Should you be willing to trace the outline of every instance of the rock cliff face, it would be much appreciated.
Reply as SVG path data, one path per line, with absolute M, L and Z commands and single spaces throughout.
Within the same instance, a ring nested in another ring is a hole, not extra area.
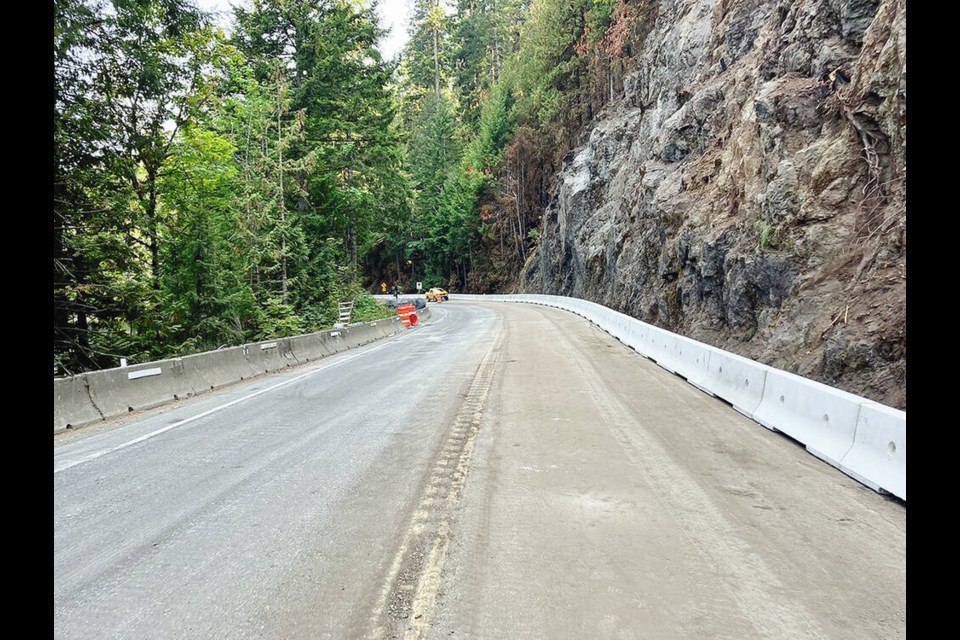
M 540 245 L 525 264 L 520 291 L 576 296 L 596 301 L 650 323 L 905 410 L 906 178 L 905 0 L 659 0 L 639 17 L 651 21 L 621 92 L 595 119 L 582 144 L 568 155 L 543 220 Z

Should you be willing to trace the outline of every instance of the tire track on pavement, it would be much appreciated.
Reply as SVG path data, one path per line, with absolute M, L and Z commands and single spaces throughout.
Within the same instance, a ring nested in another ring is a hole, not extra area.
M 369 621 L 368 639 L 395 638 L 418 640 L 428 630 L 442 584 L 443 572 L 457 511 L 461 500 L 484 410 L 499 358 L 503 332 L 495 329 L 496 336 L 479 365 L 469 388 L 451 425 L 406 533 L 395 557 Z M 497 324 L 502 323 L 502 316 L 498 315 Z
M 580 352 L 554 317 L 544 313 L 545 318 L 557 328 L 555 335 L 560 347 L 571 354 L 570 360 L 582 373 L 579 380 L 589 391 L 600 414 L 598 423 L 611 430 L 623 449 L 669 513 L 706 560 L 716 567 L 717 576 L 727 576 L 724 580 L 745 616 L 762 637 L 807 639 L 827 637 L 813 616 L 802 604 L 783 598 L 784 586 L 764 560 L 739 533 L 690 474 L 674 460 L 655 434 L 645 424 L 633 421 L 634 414 L 605 382 L 604 378 L 588 359 L 575 357 Z

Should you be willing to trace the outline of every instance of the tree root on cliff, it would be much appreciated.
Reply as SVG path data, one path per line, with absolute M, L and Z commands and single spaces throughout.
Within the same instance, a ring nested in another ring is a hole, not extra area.
M 852 126 L 862 146 L 861 156 L 867 167 L 867 180 L 862 189 L 863 197 L 858 206 L 862 211 L 864 207 L 870 207 L 865 221 L 859 224 L 854 236 L 857 241 L 864 241 L 874 236 L 880 227 L 870 228 L 884 212 L 883 207 L 889 200 L 889 187 L 895 180 L 891 178 L 889 162 L 890 146 L 888 138 L 882 131 L 872 114 L 860 108 L 862 104 L 855 107 L 850 104 L 850 95 L 842 89 L 837 95 L 835 106 Z M 867 236 L 862 236 L 866 230 Z
M 843 310 L 838 311 L 837 315 L 833 318 L 829 325 L 821 332 L 820 339 L 823 340 L 826 335 L 838 322 L 842 316 L 843 320 L 842 324 L 846 325 L 848 322 L 848 317 L 850 306 L 856 302 L 858 298 L 854 298 L 849 304 L 847 304 Z
M 857 132 L 863 146 L 863 156 L 868 168 L 868 181 L 863 190 L 865 197 L 870 193 L 875 193 L 883 200 L 887 199 L 886 184 L 881 178 L 886 168 L 880 158 L 889 155 L 889 143 L 885 134 L 883 134 L 871 115 L 862 111 L 854 111 L 841 101 L 841 108 L 844 115 Z

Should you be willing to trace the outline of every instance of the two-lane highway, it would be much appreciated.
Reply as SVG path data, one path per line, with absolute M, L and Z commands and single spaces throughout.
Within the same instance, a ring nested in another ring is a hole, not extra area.
M 409 520 L 410 505 L 416 502 L 438 448 L 477 369 L 499 331 L 499 315 L 481 307 L 462 308 L 449 316 L 441 304 L 428 326 L 279 375 L 268 376 L 89 437 L 80 431 L 54 441 L 55 633 L 62 638 L 285 637 L 362 637 L 371 615 L 362 605 L 374 602 Z
M 873 492 L 651 363 L 576 315 L 531 305 L 451 302 L 432 306 L 433 319 L 394 338 L 127 419 L 54 437 L 54 634 L 59 638 L 900 638 L 905 636 L 905 507 Z

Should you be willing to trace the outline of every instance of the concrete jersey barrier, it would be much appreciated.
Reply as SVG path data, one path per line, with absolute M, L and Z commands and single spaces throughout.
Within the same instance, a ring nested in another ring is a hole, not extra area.
M 839 462 L 839 469 L 875 490 L 884 490 L 906 500 L 906 412 L 872 402 L 861 403 L 853 445 L 847 453 Z
M 780 370 L 648 324 L 593 302 L 574 298 L 536 294 L 487 295 L 453 294 L 450 300 L 464 300 L 539 304 L 567 310 L 587 319 L 665 369 L 682 377 L 702 391 L 728 402 L 739 412 L 770 429 L 782 432 L 805 445 L 808 451 L 867 486 L 906 500 L 906 413 L 803 377 Z
M 54 433 L 122 415 L 131 411 L 150 408 L 267 373 L 315 360 L 397 334 L 404 328 L 397 316 L 387 319 L 304 335 L 241 345 L 236 347 L 165 360 L 80 374 L 70 377 L 54 379 Z M 430 312 L 423 308 L 418 314 L 421 319 L 429 317 Z

